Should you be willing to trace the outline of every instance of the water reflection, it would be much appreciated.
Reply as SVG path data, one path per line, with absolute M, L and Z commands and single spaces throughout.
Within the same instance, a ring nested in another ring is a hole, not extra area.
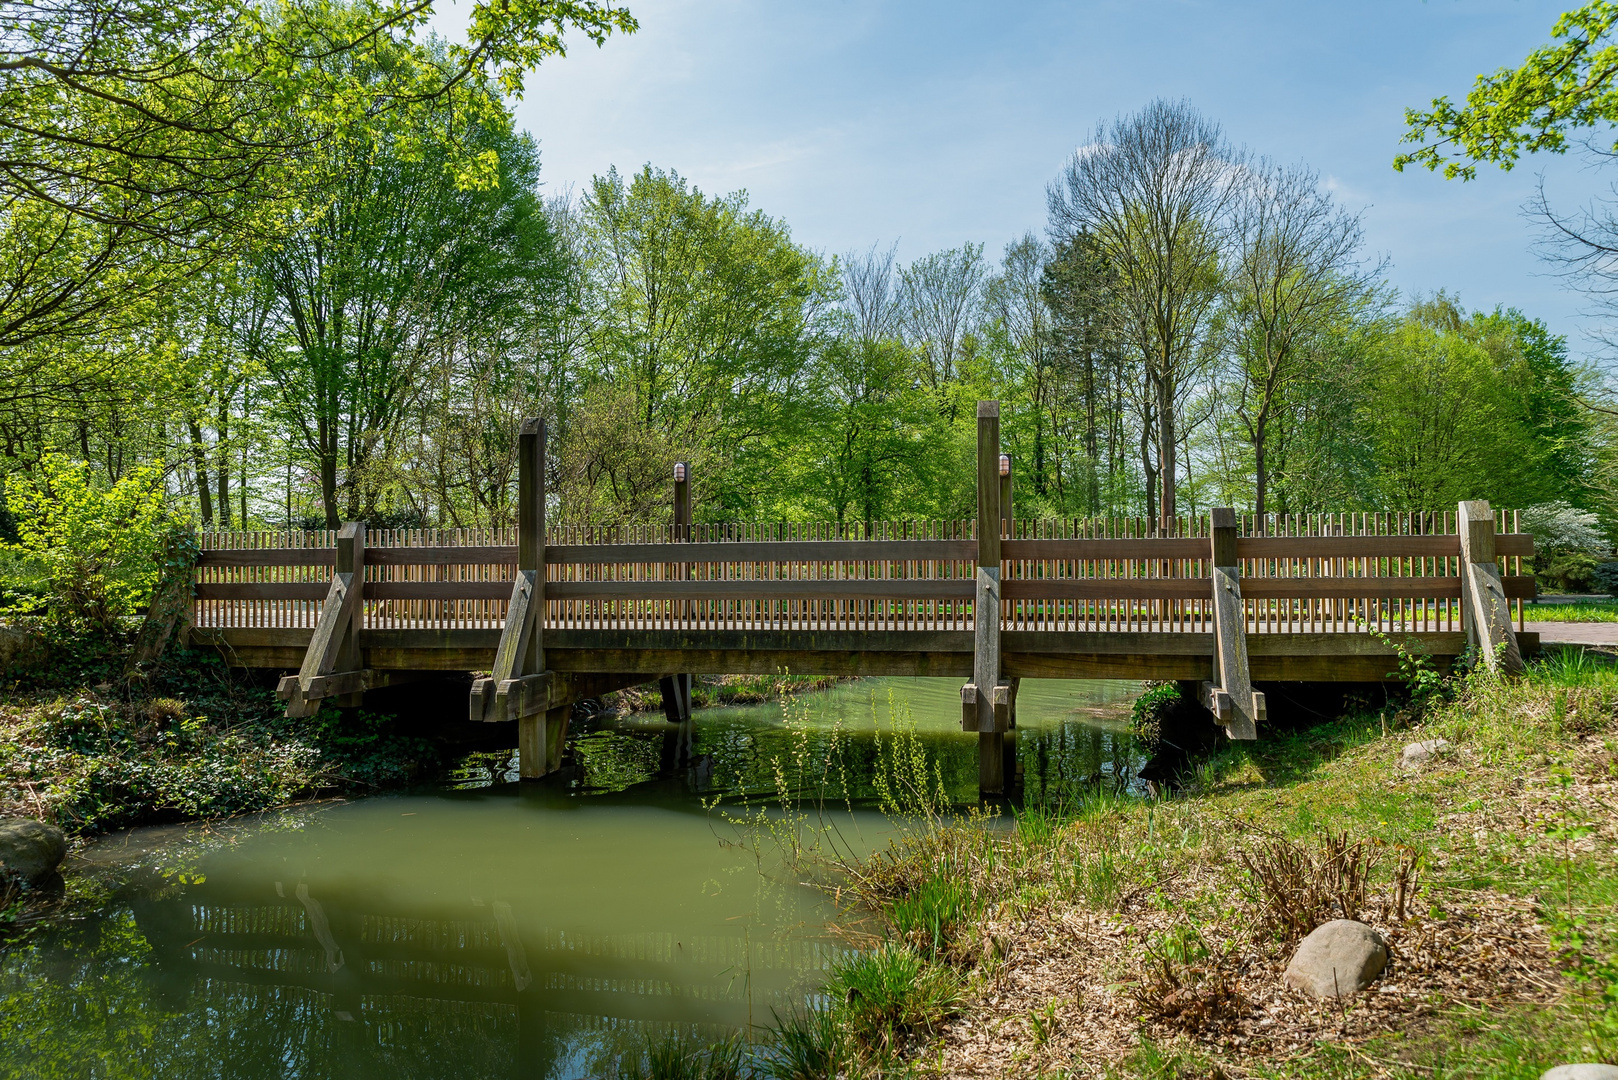
M 670 727 L 658 717 L 621 717 L 595 724 L 579 738 L 564 782 L 526 786 L 502 782 L 502 769 L 430 792 L 297 810 L 219 829 L 163 830 L 150 850 L 130 851 L 142 836 L 110 838 L 91 852 L 89 881 L 106 881 L 110 890 L 85 913 L 0 956 L 0 1075 L 23 1077 L 576 1077 L 613 1075 L 613 1062 L 652 1033 L 677 1029 L 718 1035 L 768 1022 L 770 1010 L 803 999 L 840 946 L 825 935 L 828 900 L 703 800 L 778 794 L 778 761 L 797 753 L 818 766 L 840 761 L 841 838 L 855 847 L 883 844 L 892 825 L 874 809 L 885 750 L 902 731 L 924 750 L 950 798 L 965 802 L 976 794 L 976 736 L 958 732 L 958 689 L 950 680 L 866 680 L 782 706 L 705 710 L 667 771 Z M 1103 776 L 1125 783 L 1137 763 L 1122 725 L 1130 684 L 1029 684 L 1022 687 L 1017 743 L 1028 799 L 1054 798 Z

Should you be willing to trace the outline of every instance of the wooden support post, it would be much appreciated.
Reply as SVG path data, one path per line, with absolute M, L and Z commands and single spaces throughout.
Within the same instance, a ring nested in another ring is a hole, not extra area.
M 1211 577 L 1215 630 L 1213 683 L 1204 687 L 1203 700 L 1232 739 L 1256 739 L 1257 723 L 1265 709 L 1262 694 L 1254 693 L 1250 681 L 1244 613 L 1240 590 L 1240 575 L 1237 554 L 1238 529 L 1234 510 L 1229 508 L 1211 509 Z
M 681 726 L 691 721 L 691 690 L 693 679 L 691 673 L 677 673 L 660 678 L 660 691 L 666 719 L 671 723 Z M 674 466 L 673 519 L 673 540 L 677 542 L 690 542 L 692 519 L 690 488 L 691 475 L 689 461 L 677 461 Z M 681 602 L 679 614 L 683 620 L 693 614 L 688 602 Z M 684 581 L 689 575 L 689 566 L 682 566 L 679 576 Z
M 365 561 L 365 524 L 350 521 L 342 526 L 337 536 L 334 573 L 317 625 L 297 675 L 284 677 L 278 687 L 278 696 L 287 702 L 287 716 L 292 717 L 312 716 L 319 708 L 318 702 L 330 693 L 343 695 L 343 704 L 354 703 L 360 691 L 340 691 L 325 678 L 336 672 L 351 675 L 362 670 L 362 655 L 358 638 L 362 620 L 363 577 Z
M 546 671 L 543 638 L 545 599 L 545 460 L 546 424 L 541 418 L 525 420 L 519 432 L 518 461 L 518 544 L 516 573 L 505 624 L 498 644 L 491 676 L 475 681 L 469 700 L 469 719 L 484 722 L 518 721 L 519 774 L 524 780 L 541 778 L 549 771 L 545 719 L 550 706 L 552 675 Z
M 1489 502 L 1481 501 L 1460 501 L 1458 519 L 1461 550 L 1462 598 L 1463 623 L 1470 643 L 1478 648 L 1488 670 L 1517 675 L 1524 670 L 1524 664 L 1511 621 L 1510 604 L 1505 596 L 1496 554 L 1494 517 Z
M 974 662 L 970 696 L 976 707 L 976 729 L 979 733 L 979 795 L 999 795 L 1005 792 L 1004 741 L 1000 734 L 1009 728 L 1010 688 L 1001 678 L 1001 544 L 1002 528 L 998 401 L 979 401 L 977 411 L 977 489 L 978 501 L 976 574 L 974 608 Z M 963 706 L 968 698 L 968 688 L 963 688 Z

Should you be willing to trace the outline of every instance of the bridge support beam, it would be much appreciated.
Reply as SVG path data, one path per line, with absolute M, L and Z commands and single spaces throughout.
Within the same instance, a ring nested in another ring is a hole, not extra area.
M 518 460 L 518 546 L 516 576 L 491 675 L 475 681 L 469 699 L 469 718 L 475 722 L 518 721 L 519 774 L 523 780 L 539 779 L 559 766 L 560 740 L 565 738 L 566 714 L 572 706 L 551 708 L 551 673 L 546 670 L 543 637 L 545 598 L 545 422 L 537 417 L 524 422 L 519 435 Z M 558 723 L 550 722 L 553 713 L 563 713 Z
M 364 690 L 370 685 L 362 668 L 359 635 L 363 620 L 363 585 L 365 558 L 365 523 L 349 522 L 343 525 L 337 535 L 334 572 L 317 625 L 297 675 L 283 677 L 277 687 L 278 697 L 287 702 L 286 710 L 289 717 L 310 717 L 319 711 L 321 699 L 336 696 L 342 705 L 358 705 Z
M 1478 648 L 1487 669 L 1508 674 L 1521 674 L 1525 666 L 1511 621 L 1510 601 L 1506 598 L 1496 552 L 1494 515 L 1487 500 L 1459 502 L 1458 525 L 1461 548 L 1462 602 L 1463 624 L 1470 644 Z
M 1232 739 L 1249 740 L 1257 738 L 1257 726 L 1266 711 L 1264 695 L 1252 689 L 1248 659 L 1245 612 L 1240 590 L 1240 573 L 1237 553 L 1238 529 L 1235 511 L 1230 508 L 1214 508 L 1210 511 L 1212 572 L 1212 601 L 1215 629 L 1215 644 L 1213 680 L 1202 685 L 1200 699 Z
M 1003 795 L 1007 792 L 1008 756 L 1014 762 L 1014 747 L 1008 755 L 1006 733 L 1011 730 L 1014 692 L 1011 682 L 1004 678 L 1001 650 L 1001 570 L 1001 540 L 1005 526 L 1002 511 L 1002 460 L 999 447 L 999 402 L 979 401 L 977 411 L 977 492 L 978 498 L 976 574 L 973 611 L 974 633 L 973 681 L 962 688 L 963 728 L 979 732 L 979 796 Z M 1009 477 L 1009 459 L 1004 460 L 1004 471 Z

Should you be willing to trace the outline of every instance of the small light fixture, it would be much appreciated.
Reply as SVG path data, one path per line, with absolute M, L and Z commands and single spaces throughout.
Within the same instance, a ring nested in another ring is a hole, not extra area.
M 999 475 L 1003 477 L 1009 477 L 1011 474 L 1011 455 L 1002 453 L 999 457 Z
M 687 477 L 687 467 L 685 462 L 676 462 L 674 465 L 674 480 L 678 483 L 682 483 L 686 481 Z

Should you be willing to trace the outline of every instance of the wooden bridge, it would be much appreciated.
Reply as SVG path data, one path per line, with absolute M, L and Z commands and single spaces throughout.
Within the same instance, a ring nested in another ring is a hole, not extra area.
M 517 721 L 522 776 L 535 779 L 558 767 L 572 703 L 620 687 L 660 679 L 670 719 L 688 719 L 691 673 L 961 676 L 964 729 L 980 733 L 980 783 L 985 794 L 1003 791 L 1005 748 L 1020 678 L 1179 680 L 1195 692 L 1233 738 L 1255 738 L 1266 716 L 1259 682 L 1382 681 L 1397 667 L 1396 645 L 1424 650 L 1441 668 L 1474 644 L 1487 664 L 1516 670 L 1538 637 L 1522 632 L 1522 600 L 1533 599 L 1532 538 L 1516 531 L 1515 515 L 1467 501 L 1452 512 L 1246 517 L 1225 509 L 1163 526 L 1138 519 L 1027 521 L 1014 518 L 1010 457 L 1000 454 L 998 403 L 981 402 L 978 409 L 977 516 L 963 521 L 798 525 L 692 524 L 686 467 L 676 464 L 674 520 L 669 526 L 546 526 L 544 423 L 530 420 L 519 438 L 519 525 L 503 529 L 367 531 L 361 522 L 330 532 L 206 533 L 196 575 L 191 635 L 240 666 L 287 670 L 280 689 L 293 715 L 314 711 L 325 698 L 352 705 L 364 691 L 440 671 L 489 672 L 474 683 L 468 712 L 475 721 Z

